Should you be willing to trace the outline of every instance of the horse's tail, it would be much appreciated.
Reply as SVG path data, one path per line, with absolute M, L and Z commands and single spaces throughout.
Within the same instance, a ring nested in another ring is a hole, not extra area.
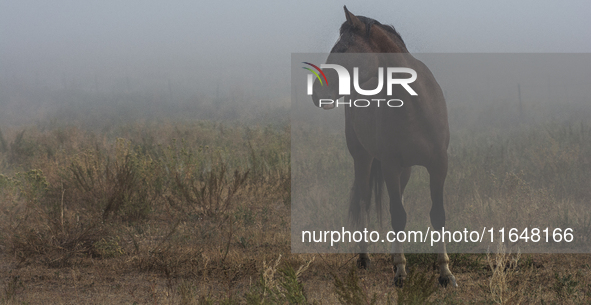
M 381 166 L 381 162 L 374 158 L 372 164 L 370 175 L 370 190 L 373 189 L 376 210 L 377 216 L 380 226 L 382 225 L 382 194 L 384 182 Z
M 382 194 L 384 182 L 381 167 L 381 162 L 374 158 L 371 167 L 369 181 L 369 192 L 363 194 L 358 184 L 360 181 L 355 181 L 352 191 L 349 210 L 349 217 L 356 227 L 368 222 L 371 206 L 372 193 L 373 191 L 377 216 L 380 226 L 382 225 Z

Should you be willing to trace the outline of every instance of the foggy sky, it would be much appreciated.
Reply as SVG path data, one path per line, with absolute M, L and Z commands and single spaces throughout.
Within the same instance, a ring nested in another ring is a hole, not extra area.
M 373 18 L 385 24 L 392 24 L 401 34 L 411 52 L 591 52 L 591 22 L 587 15 L 591 10 L 591 3 L 584 1 L 559 2 L 555 1 L 446 1 L 270 1 L 67 1 L 0 1 L 0 82 L 12 79 L 53 87 L 75 82 L 80 87 L 97 87 L 107 91 L 125 79 L 153 88 L 164 87 L 169 83 L 180 88 L 212 95 L 221 91 L 266 89 L 276 91 L 277 95 L 289 96 L 290 54 L 305 52 L 328 52 L 338 37 L 338 28 L 345 19 L 342 7 L 345 3 L 352 13 Z

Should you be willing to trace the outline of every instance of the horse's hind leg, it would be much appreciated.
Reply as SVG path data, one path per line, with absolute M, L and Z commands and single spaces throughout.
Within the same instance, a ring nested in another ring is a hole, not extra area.
M 412 167 L 406 167 L 405 169 L 404 167 L 400 176 L 400 191 L 403 204 L 404 204 L 404 191 L 408 182 L 410 178 Z
M 447 172 L 447 160 L 444 160 L 441 165 L 428 168 L 430 176 L 430 187 L 432 203 L 432 207 L 430 213 L 431 222 L 434 230 L 441 230 L 445 225 L 445 212 L 443 204 L 443 194 L 444 184 Z M 449 269 L 449 258 L 446 252 L 445 241 L 438 242 L 438 261 L 440 272 L 439 282 L 444 288 L 449 284 L 455 287 L 457 287 L 456 279 L 455 278 Z
M 394 161 L 386 162 L 382 161 L 382 169 L 384 180 L 386 184 L 390 200 L 390 208 L 391 224 L 393 232 L 396 233 L 404 230 L 406 223 L 406 213 L 402 201 L 402 183 L 403 181 L 405 186 L 410 174 L 410 169 L 403 169 Z M 396 273 L 394 279 L 395 286 L 401 287 L 407 275 L 405 265 L 406 267 L 406 260 L 403 249 L 403 243 L 395 240 L 392 246 L 392 255 L 393 263 L 396 268 Z
M 370 183 L 371 167 L 373 158 L 366 151 L 361 151 L 354 155 L 355 177 L 349 211 L 350 216 L 355 226 L 355 230 L 363 230 L 363 226 L 365 225 L 369 204 L 370 206 L 371 194 Z M 359 243 L 360 249 L 359 256 L 357 262 L 357 267 L 361 269 L 369 269 L 370 263 L 370 259 L 367 252 L 368 244 L 364 242 Z

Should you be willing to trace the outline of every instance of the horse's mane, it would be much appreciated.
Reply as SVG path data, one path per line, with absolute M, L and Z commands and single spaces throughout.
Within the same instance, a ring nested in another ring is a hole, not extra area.
M 365 24 L 366 28 L 366 33 L 368 36 L 372 26 L 377 26 L 383 29 L 390 34 L 399 42 L 406 48 L 406 46 L 402 38 L 392 25 L 385 25 L 374 19 L 362 16 L 356 16 L 359 20 Z M 340 29 L 340 34 L 351 30 L 352 28 L 349 22 L 344 22 Z

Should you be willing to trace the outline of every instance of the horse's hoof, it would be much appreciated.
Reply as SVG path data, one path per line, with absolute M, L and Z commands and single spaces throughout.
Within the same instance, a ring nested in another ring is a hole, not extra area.
M 368 270 L 370 266 L 371 260 L 368 258 L 359 258 L 357 261 L 357 267 L 360 269 L 364 269 Z
M 455 277 L 453 275 L 450 275 L 446 276 L 440 276 L 438 279 L 439 283 L 442 287 L 446 288 L 449 283 L 452 287 L 456 287 L 459 285 L 457 285 Z
M 405 280 L 407 278 L 404 276 L 395 276 L 394 279 L 394 285 L 399 288 L 402 288 Z

